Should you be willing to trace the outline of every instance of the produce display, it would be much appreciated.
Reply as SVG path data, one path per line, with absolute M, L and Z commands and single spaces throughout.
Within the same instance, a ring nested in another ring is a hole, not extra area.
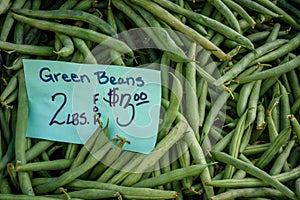
M 213 200 L 246 199 L 300 199 L 300 47 L 300 2 L 296 0 L 152 0 L 48 0 L 0 0 L 0 7 L 0 199 L 37 200 L 72 199 L 209 199 Z M 122 136 L 109 140 L 110 131 L 107 124 L 102 123 L 101 116 L 97 117 L 100 125 L 84 145 L 32 138 L 26 137 L 28 109 L 28 99 L 23 67 L 23 59 L 51 60 L 75 63 L 115 65 L 121 67 L 141 67 L 146 66 L 161 72 L 161 107 L 159 129 L 154 150 L 149 154 L 126 151 L 121 148 L 131 142 Z

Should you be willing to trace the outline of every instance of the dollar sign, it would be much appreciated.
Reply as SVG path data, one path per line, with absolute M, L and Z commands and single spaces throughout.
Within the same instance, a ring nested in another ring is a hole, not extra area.
M 109 92 L 107 93 L 109 97 L 108 99 L 104 98 L 103 99 L 107 102 L 109 103 L 110 107 L 114 107 L 119 100 L 119 95 L 115 92 L 120 88 L 113 87 L 115 88 L 109 89 Z

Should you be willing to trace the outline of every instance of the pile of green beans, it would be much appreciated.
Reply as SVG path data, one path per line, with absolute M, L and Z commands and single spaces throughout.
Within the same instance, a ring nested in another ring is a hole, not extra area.
M 181 200 L 205 199 L 209 200 L 246 199 L 300 199 L 300 28 L 300 3 L 296 0 L 207 0 L 72 0 L 0 0 L 0 195 L 0 199 L 46 199 L 174 199 Z M 127 138 L 108 139 L 109 130 L 106 125 L 101 125 L 85 145 L 26 138 L 28 103 L 22 61 L 27 58 L 93 64 L 112 64 L 120 66 L 138 67 L 149 63 L 157 70 L 161 70 L 162 85 L 160 123 L 157 141 L 154 151 L 148 155 L 129 152 L 121 149 Z M 134 39 L 129 31 L 143 27 L 148 38 L 142 42 L 154 44 L 157 48 L 135 49 L 135 42 L 146 35 Z M 96 52 L 92 52 L 100 43 L 106 47 Z M 161 28 L 155 32 L 148 27 Z

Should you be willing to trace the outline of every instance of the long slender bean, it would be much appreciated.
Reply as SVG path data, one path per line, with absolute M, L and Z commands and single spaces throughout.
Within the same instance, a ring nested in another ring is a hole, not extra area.
M 277 48 L 281 46 L 287 42 L 287 40 L 280 39 L 276 40 L 277 41 L 267 43 L 263 45 L 256 49 L 255 48 L 255 52 L 253 52 L 249 53 L 245 56 L 228 71 L 216 81 L 215 85 L 219 86 L 226 82 L 231 80 L 232 79 L 240 73 L 247 68 L 247 67 L 251 62 L 253 60 L 267 53 L 268 52 L 272 51 Z M 246 83 L 244 82 L 240 82 L 240 80 L 238 81 L 241 83 Z
M 227 60 L 228 58 L 226 54 L 219 48 L 216 46 L 211 42 L 194 30 L 180 22 L 177 18 L 172 15 L 167 11 L 158 5 L 154 3 L 147 0 L 138 1 L 136 0 L 130 0 L 133 2 L 141 6 L 150 12 L 157 17 L 166 22 L 171 26 L 185 34 L 206 49 L 212 52 L 214 55 L 223 60 Z
M 195 21 L 216 31 L 220 33 L 226 37 L 235 41 L 248 48 L 253 49 L 254 47 L 252 43 L 246 38 L 242 35 L 225 25 L 216 20 L 214 20 L 204 15 L 193 12 L 183 8 L 169 1 L 165 0 L 156 0 L 154 1 L 166 8 L 183 15 L 194 20 Z
M 265 79 L 283 74 L 287 72 L 300 66 L 300 56 L 297 56 L 297 57 L 290 61 L 286 63 L 282 64 L 270 69 L 265 70 L 254 75 L 250 75 L 239 79 L 239 83 L 245 83 L 257 80 L 260 80 Z
M 214 158 L 220 161 L 234 166 L 239 169 L 241 169 L 254 176 L 264 181 L 264 182 L 269 184 L 280 191 L 281 192 L 288 197 L 296 200 L 297 198 L 294 192 L 274 178 L 264 171 L 245 162 L 235 158 L 225 153 L 221 152 L 211 152 Z
M 121 41 L 106 35 L 100 33 L 95 31 L 82 28 L 69 25 L 65 25 L 53 22 L 52 22 L 30 18 L 14 13 L 12 13 L 13 17 L 17 20 L 30 25 L 39 29 L 57 32 L 66 34 L 71 36 L 80 38 L 92 41 L 98 43 L 100 43 L 122 53 L 126 53 L 132 57 L 133 57 L 133 53 L 131 49 L 124 43 Z

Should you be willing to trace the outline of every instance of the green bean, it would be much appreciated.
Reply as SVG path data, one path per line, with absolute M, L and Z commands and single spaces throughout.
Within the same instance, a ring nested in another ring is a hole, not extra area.
M 5 168 L 7 163 L 12 161 L 13 157 L 14 157 L 15 149 L 14 150 L 15 146 L 15 139 L 14 136 L 8 145 L 7 150 L 3 157 L 1 157 L 0 162 L 0 171 L 1 171 Z
M 185 85 L 185 89 L 184 89 L 186 94 L 185 98 L 185 102 L 190 102 L 186 104 L 185 109 L 186 114 L 185 115 L 188 122 L 191 127 L 196 135 L 196 139 L 200 139 L 199 132 L 199 121 L 198 108 L 198 104 L 196 92 L 196 69 L 194 65 L 194 63 L 186 63 L 185 72 L 185 78 L 186 80 Z M 195 60 L 196 50 L 196 43 L 194 43 L 190 46 L 188 54 L 191 60 Z
M 207 32 L 203 26 L 196 22 L 190 19 L 187 19 L 188 24 L 195 30 L 201 34 L 206 35 L 207 35 Z M 186 5 L 187 5 L 189 4 L 185 3 L 185 8 L 188 9 Z
M 67 145 L 67 149 L 65 155 L 65 159 L 70 159 L 74 158 L 77 154 L 77 152 L 79 145 L 77 144 L 70 143 Z
M 277 84 L 277 81 L 279 77 L 278 74 L 277 76 L 273 76 L 269 78 L 264 80 L 262 84 L 262 86 L 260 90 L 260 97 L 262 97 L 276 82 Z
M 181 14 L 197 22 L 214 30 L 220 33 L 226 37 L 235 41 L 236 41 L 247 48 L 252 49 L 254 48 L 253 44 L 246 38 L 237 32 L 225 25 L 218 21 L 212 19 L 204 15 L 193 12 L 183 8 L 169 1 L 163 0 L 155 0 L 155 3 L 156 2 L 162 6 L 173 11 L 174 12 Z
M 10 194 L 12 193 L 12 189 L 11 188 L 10 183 L 7 177 L 3 178 L 5 177 L 1 177 L 0 184 L 0 194 Z
M 266 125 L 265 118 L 265 109 L 262 103 L 260 103 L 257 107 L 257 121 L 256 125 L 257 123 L 256 128 L 258 130 L 262 130 L 265 126 Z
M 239 33 L 241 33 L 241 29 L 239 25 L 238 21 L 232 12 L 227 6 L 227 5 L 220 0 L 209 0 L 210 3 L 223 15 L 230 26 Z
M 107 10 L 107 21 L 116 32 L 117 32 L 117 28 L 116 23 L 114 19 L 114 15 L 112 11 L 111 4 L 111 0 L 108 1 Z
M 268 15 L 272 17 L 276 17 L 274 18 L 280 17 L 280 15 L 276 13 L 275 13 L 267 8 L 253 1 L 245 0 L 237 0 L 239 3 L 252 10 L 260 13 Z
M 37 143 L 31 148 L 27 150 L 25 154 L 26 156 L 26 161 L 29 162 L 31 161 L 39 155 L 46 150 L 53 144 L 54 144 L 54 141 L 42 140 Z
M 273 158 L 274 156 L 287 141 L 289 139 L 291 131 L 291 128 L 289 127 L 284 129 L 283 129 L 271 144 L 270 146 L 263 154 L 260 158 L 256 165 L 258 167 L 262 169 L 266 167 L 270 162 Z
M 177 192 L 173 191 L 167 191 L 148 188 L 141 188 L 131 187 L 121 186 L 113 184 L 96 182 L 97 181 L 93 181 L 81 180 L 77 179 L 67 185 L 68 188 L 76 188 L 85 189 L 83 188 L 92 189 L 102 189 L 107 190 L 105 189 L 119 191 L 121 195 L 125 198 L 134 199 L 147 199 L 164 198 L 168 199 L 171 198 L 175 198 L 177 194 Z
M 167 55 L 167 53 L 163 53 L 162 57 L 161 58 L 161 62 L 160 60 L 161 66 L 160 68 L 161 72 L 162 86 L 162 98 L 168 99 L 170 98 L 169 95 L 169 71 L 168 66 L 169 66 L 171 61 Z M 181 100 L 179 99 L 178 99 L 179 101 Z M 180 96 L 179 98 L 181 98 Z
M 231 140 L 229 147 L 229 154 L 234 157 L 237 158 L 239 153 L 240 153 L 240 147 L 244 132 L 246 124 L 247 110 L 241 117 L 239 120 L 232 137 Z M 235 168 L 231 165 L 227 165 L 224 171 L 224 178 L 231 178 L 233 175 Z
M 260 169 L 252 165 L 231 156 L 225 153 L 221 152 L 211 152 L 214 158 L 218 160 L 227 164 L 233 165 L 235 167 L 239 169 L 241 169 L 254 176 L 266 183 L 269 184 L 280 191 L 281 192 L 286 196 L 292 199 L 297 199 L 297 198 L 294 192 L 274 178 L 267 173 Z
M 64 10 L 68 10 L 73 8 L 78 2 L 78 0 L 68 0 L 66 1 L 61 5 L 59 9 Z
M 279 31 L 281 27 L 280 23 L 275 23 L 271 32 L 266 41 L 267 42 L 275 41 L 277 38 L 278 37 Z
M 246 188 L 244 189 L 234 189 L 217 195 L 211 198 L 213 200 L 224 200 L 232 198 L 247 197 L 264 197 L 281 198 L 285 198 L 286 196 L 281 192 L 275 189 L 267 188 Z
M 287 77 L 289 81 L 291 88 L 291 95 L 293 95 L 294 99 L 295 99 L 299 100 L 298 99 L 300 96 L 300 86 L 297 74 L 298 73 L 294 70 L 292 70 L 287 73 Z
M 0 40 L 3 42 L 7 41 L 8 36 L 13 26 L 14 21 L 14 17 L 13 19 L 12 14 L 10 10 L 6 16 L 3 26 L 0 36 Z M 26 0 L 20 0 L 18 1 L 14 1 L 11 6 L 11 8 L 21 8 L 26 2 Z
M 243 7 L 236 3 L 232 1 L 224 0 L 223 0 L 226 5 L 230 8 L 237 12 L 242 18 L 246 20 L 249 25 L 253 28 L 255 27 L 256 23 L 254 19 L 243 9 Z
M 60 200 L 60 198 L 54 198 L 43 196 L 32 196 L 24 194 L 0 194 L 0 197 L 1 199 L 12 200 L 16 199 L 21 200 Z
M 95 179 L 93 178 L 98 178 L 102 171 L 106 170 L 107 166 L 111 166 L 112 163 L 120 158 L 121 152 L 122 154 L 122 149 L 123 145 L 127 142 L 126 139 L 122 138 L 121 138 L 119 143 L 108 152 L 106 156 L 102 159 L 100 165 L 96 166 L 93 170 L 89 176 L 90 178 Z
M 205 165 L 207 164 L 202 148 L 196 138 L 194 133 L 191 131 L 187 133 L 184 138 L 186 142 L 190 145 L 190 152 L 194 161 L 195 164 L 201 164 Z M 204 188 L 205 194 L 207 198 L 212 198 L 210 197 L 214 196 L 214 192 L 213 187 L 207 186 L 204 185 L 205 182 L 209 182 L 211 180 L 211 176 L 208 168 L 205 168 L 201 174 L 200 173 L 200 178 L 202 183 L 204 186 Z
M 129 47 L 124 43 L 119 40 L 113 38 L 95 31 L 82 28 L 69 25 L 65 25 L 53 22 L 49 22 L 44 20 L 41 20 L 30 18 L 13 13 L 13 17 L 19 21 L 30 25 L 39 29 L 52 31 L 69 35 L 70 36 L 77 37 L 83 39 L 89 40 L 97 43 L 101 43 L 102 44 L 118 51 L 122 53 L 126 53 L 132 57 L 133 57 L 133 53 Z
M 17 119 L 16 126 L 15 147 L 15 160 L 20 161 L 20 165 L 22 165 L 26 164 L 26 130 L 27 122 L 26 117 L 24 121 L 24 116 L 28 115 L 28 101 L 23 70 L 18 76 L 19 89 L 18 98 L 18 104 Z M 28 173 L 26 172 L 19 172 L 18 175 L 21 190 L 22 190 L 23 194 L 28 194 L 26 195 L 34 196 L 34 192 L 32 187 L 30 178 Z
M 3 14 L 9 9 L 13 2 L 12 0 L 4 0 L 0 2 L 0 14 Z
M 190 166 L 190 156 L 188 148 L 188 144 L 184 141 L 179 141 L 179 142 L 176 146 L 177 151 L 178 153 L 179 159 L 179 163 L 181 167 L 185 167 Z M 185 188 L 190 188 L 192 186 L 193 180 L 192 175 L 181 180 L 182 186 Z
M 281 75 L 287 72 L 300 66 L 300 56 L 297 56 L 296 58 L 286 63 L 282 64 L 270 69 L 268 69 L 256 74 L 255 76 L 250 75 L 247 77 L 246 77 L 239 79 L 240 84 L 241 83 L 245 83 L 250 82 L 256 80 L 260 80 L 269 78 L 275 76 Z
M 279 39 L 273 42 L 266 43 L 263 45 L 259 47 L 253 52 L 249 53 L 241 59 L 228 71 L 216 81 L 215 85 L 219 86 L 226 82 L 231 80 L 232 79 L 244 70 L 246 69 L 246 67 L 250 65 L 251 61 L 267 53 L 268 52 L 272 51 L 277 48 L 281 46 L 288 41 L 283 39 Z M 239 83 L 244 83 L 246 82 L 241 82 L 239 78 Z M 256 74 L 255 77 L 257 76 Z
M 264 40 L 265 39 L 270 35 L 270 31 L 259 31 L 261 32 L 256 32 L 246 36 L 246 38 L 248 38 L 251 42 L 255 42 Z M 238 46 L 238 43 L 237 43 L 232 40 L 226 39 L 224 42 L 224 44 L 225 46 L 233 48 L 234 47 Z
M 288 2 L 284 0 L 279 0 L 278 2 L 278 6 L 279 5 L 284 9 L 291 12 L 292 14 L 293 15 L 294 15 L 299 18 L 300 18 L 300 10 L 295 7 L 293 6 L 295 5 L 293 5 Z
M 114 144 L 110 142 L 107 142 L 103 147 L 98 150 L 94 149 L 92 149 L 91 153 L 85 161 L 84 163 L 66 172 L 52 181 L 48 183 L 43 184 L 36 187 L 35 186 L 35 191 L 37 194 L 41 194 L 46 193 L 52 191 L 56 188 L 69 183 L 86 172 L 97 164 L 100 159 L 106 154 L 108 150 Z
M 10 179 L 12 182 L 13 186 L 17 189 L 19 189 L 20 188 L 17 176 L 16 170 L 13 164 L 12 163 L 8 163 L 7 166 L 7 171 L 10 177 Z
M 283 21 L 287 23 L 288 25 L 293 27 L 294 28 L 299 31 L 300 30 L 300 26 L 299 23 L 297 23 L 295 19 L 294 19 L 286 12 L 271 1 L 269 0 L 255 0 L 255 1 L 269 9 L 281 15 L 280 19 L 279 17 L 278 19 Z
M 170 158 L 170 153 L 168 152 L 166 153 L 162 156 L 158 162 L 160 163 L 161 170 L 160 168 L 161 174 L 169 174 L 167 173 L 171 172 L 171 168 L 170 163 L 171 163 Z M 163 183 L 163 188 L 167 190 L 172 190 L 172 187 L 171 182 L 172 181 L 168 182 L 164 184 Z M 147 179 L 147 180 L 152 178 L 145 178 L 141 177 L 141 179 L 142 181 Z
M 215 118 L 218 114 L 221 109 L 224 105 L 227 99 L 229 98 L 230 94 L 229 92 L 225 91 L 221 93 L 214 103 L 209 112 L 204 123 L 201 135 L 200 144 L 202 143 L 207 136 L 214 122 Z M 232 91 L 234 91 L 237 87 L 237 85 L 233 85 L 227 90 Z
M 288 117 L 291 122 L 292 127 L 294 132 L 295 132 L 298 139 L 300 142 L 300 125 L 297 119 L 294 115 L 290 114 L 292 115 L 288 115 Z
M 136 154 L 134 154 L 130 152 L 124 152 L 119 156 L 122 156 L 122 158 L 120 161 L 119 159 L 113 162 L 110 168 L 106 169 L 102 174 L 97 180 L 99 182 L 103 182 L 103 183 L 107 182 L 115 175 L 119 172 L 119 168 L 120 169 L 124 166 L 130 161 L 133 161 L 135 155 Z M 138 158 L 141 159 L 143 158 Z M 136 161 L 136 159 L 134 160 L 135 161 Z M 135 164 L 137 163 L 133 163 Z
M 147 0 L 140 1 L 134 0 L 130 0 L 133 2 L 141 6 L 147 10 L 160 19 L 164 21 L 174 28 L 186 35 L 202 46 L 206 49 L 212 52 L 214 55 L 223 60 L 227 60 L 227 56 L 223 51 L 208 40 L 197 32 L 189 27 L 180 22 L 177 18 L 172 15 L 167 11 L 158 5 L 154 3 Z M 157 14 L 160 13 L 159 15 Z
M 31 27 L 29 31 L 25 36 L 24 40 L 24 44 L 36 44 L 38 40 L 41 36 L 42 32 L 38 29 L 33 27 Z
M 273 94 L 273 98 L 272 101 L 270 103 L 269 107 L 267 111 L 267 120 L 269 135 L 270 142 L 273 142 L 278 135 L 280 123 L 279 118 L 279 106 L 278 106 L 281 96 L 275 98 L 275 88 Z M 278 94 L 280 93 L 276 93 Z
M 60 41 L 62 42 L 63 46 L 59 51 L 54 51 L 54 53 L 55 53 L 59 56 L 63 57 L 67 57 L 71 55 L 72 53 L 73 55 L 74 50 L 74 46 L 72 41 L 70 37 L 64 34 L 58 33 L 56 33 L 57 36 Z
M 280 93 L 281 93 L 280 106 L 280 123 L 281 121 L 280 128 L 283 129 L 284 129 L 290 126 L 290 120 L 288 119 L 288 115 L 291 113 L 289 99 L 289 95 L 286 89 L 283 84 L 279 81 Z
M 56 159 L 58 160 L 49 161 L 45 161 L 39 162 L 29 163 L 22 165 L 18 166 L 17 171 L 35 171 L 52 170 L 58 170 L 67 169 L 72 163 L 74 159 Z
M 193 176 L 198 175 L 207 167 L 207 165 L 197 164 L 195 165 L 193 165 L 178 169 L 173 170 L 169 172 L 163 174 L 157 177 L 155 177 L 147 179 L 140 181 L 133 185 L 133 187 L 154 187 L 159 185 L 163 185 L 170 182 L 178 180 L 180 180 L 189 176 Z
M 269 62 L 274 60 L 287 54 L 300 46 L 300 33 L 297 34 L 297 35 L 290 40 L 285 44 L 281 46 L 281 47 L 269 53 L 258 58 L 251 62 L 251 64 L 262 63 Z
M 40 9 L 41 4 L 41 0 L 33 0 L 32 3 L 32 9 L 36 9 L 36 10 Z
M 296 114 L 296 112 L 298 112 L 300 108 L 300 98 L 298 98 L 293 104 L 291 108 L 291 112 L 292 114 Z
M 15 28 L 14 31 L 14 43 L 19 44 L 23 44 L 24 42 L 24 24 L 20 22 L 16 22 Z
M 0 118 L 1 122 L 0 122 L 2 130 L 3 130 L 4 140 L 7 143 L 5 144 L 9 144 L 11 139 L 11 133 L 8 122 L 5 118 L 5 116 L 2 108 L 0 108 Z
M 17 44 L 8 42 L 0 41 L 0 49 L 9 51 L 13 50 L 17 52 L 25 54 L 32 55 L 48 56 L 55 55 L 53 52 L 53 47 L 43 46 L 29 45 L 21 44 Z
M 300 196 L 300 178 L 297 178 L 295 182 L 295 191 L 298 197 Z
M 183 200 L 183 194 L 182 187 L 185 187 L 183 186 L 182 186 L 181 182 L 183 183 L 185 179 L 181 180 L 183 181 L 173 181 L 172 183 L 173 191 L 174 189 L 177 193 L 177 195 L 176 199 L 181 200 Z M 175 160 L 175 161 L 171 163 L 171 165 L 172 171 L 179 168 L 180 166 L 179 162 L 176 160 L 177 156 L 177 155 L 176 151 L 172 151 L 171 154 L 171 160 Z M 159 189 L 159 186 L 158 187 Z
M 177 114 L 182 98 L 183 92 L 181 84 L 177 77 L 174 74 L 173 77 L 173 81 L 171 90 L 170 103 L 170 104 L 165 115 L 163 123 L 161 126 L 162 127 L 158 135 L 158 141 L 165 137 L 169 130 L 176 117 L 176 112 Z
M 115 7 L 116 7 L 123 12 L 129 17 L 140 27 L 145 31 L 159 49 L 164 49 L 166 50 L 166 54 L 175 61 L 184 62 L 189 60 L 184 53 L 181 48 L 178 47 L 170 37 L 169 35 L 164 29 L 158 28 L 153 29 L 153 28 L 149 29 L 149 25 L 146 22 L 146 21 L 139 17 L 139 15 L 130 7 L 122 1 L 118 0 L 114 0 L 113 3 Z M 150 14 L 146 16 L 150 22 L 151 20 L 152 24 L 155 19 L 153 20 Z M 143 13 L 144 17 L 147 13 Z
M 249 105 L 248 116 L 247 114 L 246 124 L 248 125 L 252 124 L 255 120 L 256 118 L 259 98 L 259 95 L 262 81 L 260 80 L 258 81 L 256 81 L 250 95 L 249 100 L 248 107 Z M 260 123 L 259 125 L 261 125 Z
M 98 199 L 109 198 L 118 197 L 120 194 L 116 191 L 112 190 L 88 189 L 81 189 L 83 190 L 75 191 L 68 192 L 68 194 L 72 199 L 76 198 L 87 199 Z M 64 194 L 60 195 L 56 195 L 59 196 L 64 196 Z M 53 196 L 57 196 L 55 195 L 50 195 Z
M 281 171 L 284 165 L 284 164 L 289 156 L 292 148 L 293 148 L 294 144 L 295 144 L 295 140 L 290 140 L 283 152 L 281 152 L 279 156 L 276 159 L 271 169 L 270 170 L 270 175 L 275 175 L 280 174 Z
M 216 187 L 236 188 L 238 188 L 243 187 L 241 188 L 248 187 L 259 187 L 268 186 L 269 184 L 258 178 L 245 178 L 236 180 L 233 179 L 229 179 L 215 180 L 210 181 L 212 182 L 207 182 L 206 185 L 210 185 Z M 296 179 L 294 178 L 300 176 L 300 168 L 298 167 L 297 167 L 288 172 L 285 172 L 277 175 L 271 176 L 274 178 L 283 183 Z
M 271 144 L 270 143 L 266 143 L 264 144 L 260 144 L 247 146 L 244 150 L 243 153 L 245 155 L 250 155 L 259 154 L 265 152 L 268 148 L 269 150 L 269 148 Z
M 243 136 L 240 146 L 239 152 L 242 153 L 244 150 L 248 145 L 250 141 L 252 133 L 252 127 L 253 126 L 249 125 L 246 130 Z M 244 156 L 246 155 L 242 154 L 240 154 Z
M 87 43 L 83 40 L 79 38 L 73 37 L 72 37 L 74 44 L 78 50 L 83 55 L 84 63 L 95 64 L 97 64 L 97 61 L 91 52 L 86 44 Z
M 204 102 L 207 98 L 208 92 L 208 84 L 206 80 L 202 79 L 201 80 L 202 84 L 203 83 L 201 88 L 199 88 L 201 92 L 199 97 L 198 100 L 198 105 L 199 121 L 199 127 L 202 127 L 203 125 L 203 121 L 204 123 L 206 113 L 205 112 L 206 104 L 202 102 Z
M 244 113 L 247 107 L 249 97 L 254 86 L 256 82 L 252 81 L 254 82 L 247 83 L 243 85 L 240 91 L 240 93 L 236 108 L 237 108 L 237 113 L 240 118 Z
M 23 59 L 27 59 L 30 58 L 30 55 L 25 55 L 23 54 L 21 55 L 13 61 L 13 62 L 10 66 L 6 67 L 6 69 L 11 70 L 18 70 L 22 68 L 23 66 Z
M 83 0 L 85 1 L 80 1 L 75 5 L 76 6 L 71 9 L 73 10 L 87 10 L 94 7 L 94 0 Z
M 141 177 L 141 173 L 143 173 L 148 170 L 152 169 L 156 161 L 157 161 L 166 153 L 167 153 L 173 144 L 183 137 L 183 136 L 186 132 L 187 126 L 186 122 L 182 121 L 180 121 L 171 129 L 167 136 L 162 139 L 151 153 L 143 159 L 141 163 L 136 166 L 137 173 L 133 174 L 132 174 L 126 178 L 124 183 L 126 183 L 126 185 L 131 185 L 136 183 Z

